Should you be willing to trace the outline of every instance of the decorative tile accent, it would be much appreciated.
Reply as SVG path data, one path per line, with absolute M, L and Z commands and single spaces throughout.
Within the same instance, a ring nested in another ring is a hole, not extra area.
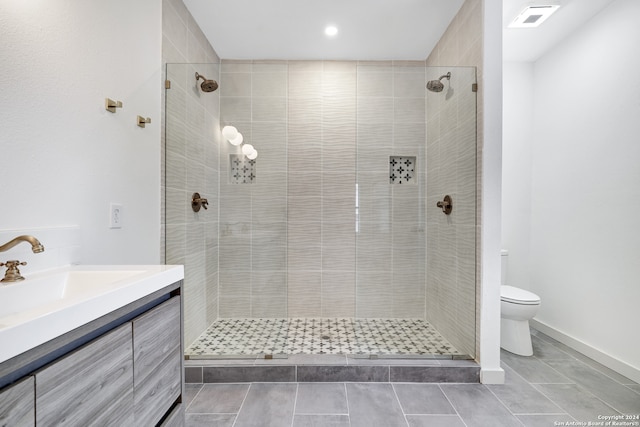
M 193 359 L 226 356 L 273 354 L 353 354 L 368 355 L 372 354 L 387 355 L 457 355 L 461 354 L 427 322 L 421 319 L 388 319 L 320 318 L 271 318 L 267 319 L 245 318 L 236 319 L 220 319 L 215 322 L 186 350 L 186 354 Z
M 416 184 L 417 182 L 415 170 L 416 162 L 416 156 L 390 156 L 389 161 L 389 174 L 390 184 Z
M 256 160 L 249 160 L 245 155 L 229 154 L 230 162 L 230 169 L 229 182 L 232 184 L 251 184 L 255 182 L 256 176 L 256 169 L 255 171 Z

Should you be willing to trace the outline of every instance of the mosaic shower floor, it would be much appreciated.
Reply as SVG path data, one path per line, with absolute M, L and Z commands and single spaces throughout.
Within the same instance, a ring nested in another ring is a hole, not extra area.
M 428 356 L 448 355 L 455 356 L 462 355 L 426 321 L 419 319 L 382 319 L 370 318 L 364 319 L 342 318 L 277 318 L 259 319 L 239 318 L 237 319 L 221 319 L 215 322 L 192 344 L 188 347 L 185 353 L 190 359 L 220 358 L 234 356 L 253 356 L 265 354 L 322 354 Z

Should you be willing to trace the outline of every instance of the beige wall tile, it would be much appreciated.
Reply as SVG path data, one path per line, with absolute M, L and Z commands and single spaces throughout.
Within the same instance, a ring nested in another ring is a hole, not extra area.
M 290 317 L 317 317 L 322 316 L 321 304 L 317 303 L 321 300 L 321 277 L 322 273 L 319 271 L 305 271 L 295 270 L 290 268 L 287 275 L 288 285 L 288 313 Z
M 221 75 L 219 88 L 221 96 L 226 97 L 247 97 L 252 95 L 252 74 L 247 72 L 243 73 L 233 73 L 223 72 Z
M 356 304 L 355 289 L 355 273 L 352 271 L 323 271 L 322 276 L 322 291 L 321 302 L 322 310 L 321 317 L 354 317 Z
M 393 97 L 393 74 L 390 68 L 385 68 L 386 71 L 380 71 L 376 68 L 374 68 L 373 72 L 369 72 L 369 67 L 358 67 L 358 77 L 357 94 L 359 98 L 364 97 Z
M 255 97 L 286 97 L 288 92 L 288 80 L 286 72 L 256 72 L 256 66 L 254 63 L 254 71 L 252 75 L 252 91 L 251 95 Z

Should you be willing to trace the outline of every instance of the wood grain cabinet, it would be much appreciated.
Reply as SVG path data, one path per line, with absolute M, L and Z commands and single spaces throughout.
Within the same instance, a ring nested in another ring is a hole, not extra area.
M 184 425 L 184 411 L 180 400 L 183 391 L 182 368 L 182 310 L 179 283 L 172 294 L 151 303 L 152 309 L 146 309 L 144 305 L 126 313 L 113 323 L 109 320 L 98 328 L 92 328 L 84 341 L 60 353 L 62 357 L 52 356 L 49 362 L 18 381 L 0 390 L 0 427 L 45 426 L 152 426 L 159 425 L 175 427 Z
M 133 425 L 133 367 L 132 331 L 131 323 L 126 323 L 46 367 L 35 374 L 36 386 L 36 423 L 40 426 L 90 426 L 94 425 L 109 426 L 126 426 Z
M 134 408 L 136 425 L 152 426 L 157 424 L 180 395 L 182 390 L 181 357 L 180 298 L 174 297 L 161 305 L 151 310 L 133 321 L 134 382 Z
M 34 402 L 35 398 L 34 387 L 34 376 L 29 376 L 19 382 L 0 391 L 0 427 L 26 427 L 35 425 L 35 411 Z

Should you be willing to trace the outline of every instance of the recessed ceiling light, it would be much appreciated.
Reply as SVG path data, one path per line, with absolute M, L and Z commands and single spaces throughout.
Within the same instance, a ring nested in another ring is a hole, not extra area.
M 331 37 L 337 35 L 338 31 L 337 27 L 330 25 L 325 28 L 325 33 L 326 35 Z
M 534 28 L 538 26 L 543 22 L 561 6 L 558 5 L 538 5 L 534 6 L 527 6 L 514 20 L 508 27 L 511 28 Z

